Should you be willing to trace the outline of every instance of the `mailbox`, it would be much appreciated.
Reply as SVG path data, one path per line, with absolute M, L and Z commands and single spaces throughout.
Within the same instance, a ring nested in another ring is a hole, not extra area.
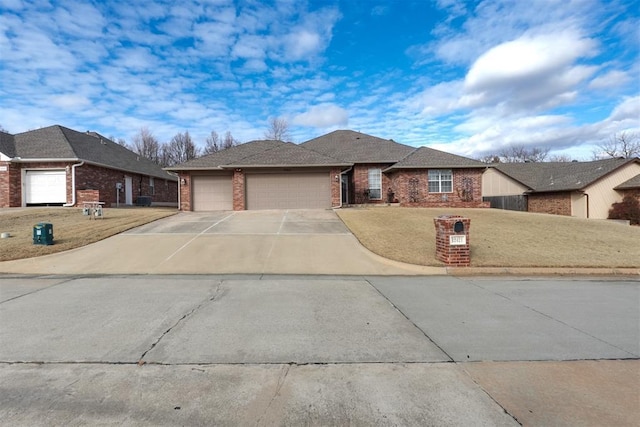
M 436 231 L 436 258 L 449 266 L 470 266 L 470 250 L 469 237 L 470 219 L 457 215 L 443 215 L 434 219 Z

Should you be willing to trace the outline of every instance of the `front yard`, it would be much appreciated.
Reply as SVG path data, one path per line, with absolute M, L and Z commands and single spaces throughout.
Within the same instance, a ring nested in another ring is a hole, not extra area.
M 443 209 L 372 207 L 340 209 L 336 212 L 363 245 L 373 252 L 384 257 L 413 264 L 432 266 L 442 265 L 435 257 L 435 236 L 434 217 L 445 214 L 455 214 L 471 218 L 470 232 L 471 266 L 480 267 L 640 267 L 640 227 L 623 225 L 606 220 L 590 220 L 550 215 L 487 209 Z
M 88 216 L 83 216 L 82 209 L 74 208 L 11 208 L 0 211 L 0 233 L 9 233 L 11 237 L 0 239 L 0 261 L 27 258 L 59 252 L 83 246 L 106 238 L 127 230 L 176 213 L 176 208 L 126 208 L 116 209 L 110 208 L 104 209 L 104 215 L 102 219 L 90 220 Z M 33 227 L 39 223 L 51 223 L 53 227 L 54 245 L 33 245 Z

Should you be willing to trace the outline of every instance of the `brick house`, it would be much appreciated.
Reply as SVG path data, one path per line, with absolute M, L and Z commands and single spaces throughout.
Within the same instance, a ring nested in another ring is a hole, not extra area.
M 103 201 L 107 207 L 119 205 L 131 205 L 141 201 L 155 205 L 177 206 L 177 177 L 164 171 L 159 166 L 95 132 L 80 132 L 56 125 L 14 135 L 0 132 L 0 207 L 43 206 L 79 206 L 84 201 Z
M 606 219 L 612 204 L 621 201 L 625 191 L 640 191 L 640 186 L 637 181 L 640 173 L 640 158 L 615 158 L 588 162 L 548 162 L 495 164 L 483 174 L 483 197 L 494 200 L 504 197 L 523 196 L 527 199 L 525 211 L 587 218 Z
M 339 130 L 298 145 L 279 141 L 253 141 L 208 155 L 167 169 L 179 173 L 180 210 L 226 210 L 304 208 L 334 208 L 352 204 L 380 204 L 396 202 L 403 206 L 446 207 L 489 207 L 481 198 L 481 174 L 486 167 L 483 163 L 424 147 L 419 149 L 354 131 Z

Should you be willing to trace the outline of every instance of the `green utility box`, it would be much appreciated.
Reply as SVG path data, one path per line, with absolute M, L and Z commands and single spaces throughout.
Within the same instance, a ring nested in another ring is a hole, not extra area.
M 48 245 L 53 245 L 53 225 L 50 223 L 39 223 L 33 227 L 33 244 Z

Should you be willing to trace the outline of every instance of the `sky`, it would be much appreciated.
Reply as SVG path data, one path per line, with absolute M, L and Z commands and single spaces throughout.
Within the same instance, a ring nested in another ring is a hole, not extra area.
M 212 130 L 223 136 L 228 130 L 241 142 L 263 138 L 271 117 L 287 119 L 292 141 L 299 143 L 338 129 L 349 129 L 414 146 L 426 146 L 478 159 L 512 145 L 548 148 L 555 154 L 588 161 L 596 147 L 619 132 L 640 132 L 640 7 L 636 0 L 507 0 L 475 1 L 439 0 L 191 1 L 0 0 L 0 125 L 12 134 L 57 124 L 81 131 L 88 130 L 129 141 L 145 126 L 161 142 L 168 142 L 176 133 L 188 131 L 200 147 Z

